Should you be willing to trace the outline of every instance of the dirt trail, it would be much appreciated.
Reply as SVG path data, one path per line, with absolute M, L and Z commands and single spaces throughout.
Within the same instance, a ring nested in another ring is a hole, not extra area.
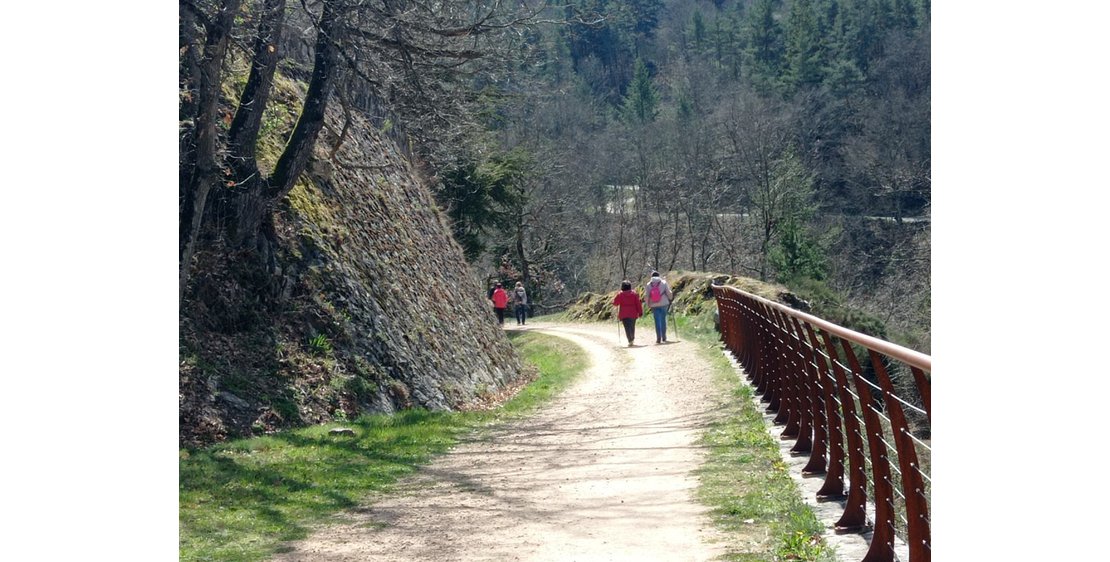
M 690 341 L 626 348 L 614 325 L 536 323 L 520 328 L 565 337 L 587 350 L 591 365 L 581 379 L 534 416 L 500 427 L 473 441 L 463 443 L 399 485 L 394 493 L 346 516 L 343 523 L 322 529 L 273 560 L 278 561 L 464 560 L 591 561 L 705 561 L 724 553 L 722 539 L 693 495 L 696 482 L 693 473 L 704 453 L 695 442 L 718 408 L 712 392 L 711 372 Z M 651 325 L 637 325 L 638 340 L 654 342 Z

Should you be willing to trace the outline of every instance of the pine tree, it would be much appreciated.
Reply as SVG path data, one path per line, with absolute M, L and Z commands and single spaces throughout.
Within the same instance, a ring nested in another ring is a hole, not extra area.
M 652 84 L 650 74 L 646 65 L 642 59 L 636 59 L 633 79 L 628 88 L 627 94 L 622 105 L 621 114 L 625 121 L 629 123 L 645 124 L 654 120 L 658 112 L 659 99 L 656 90 Z
M 751 9 L 751 14 L 748 20 L 748 43 L 746 51 L 750 63 L 749 67 L 753 82 L 766 86 L 772 85 L 778 79 L 782 65 L 783 49 L 783 29 L 774 17 L 775 0 L 757 0 Z
M 786 80 L 795 90 L 819 85 L 823 77 L 826 49 L 811 0 L 794 0 L 791 5 L 785 31 L 786 39 Z
M 704 18 L 700 10 L 695 9 L 692 19 L 692 33 L 695 50 L 696 52 L 700 53 L 706 40 L 706 28 Z

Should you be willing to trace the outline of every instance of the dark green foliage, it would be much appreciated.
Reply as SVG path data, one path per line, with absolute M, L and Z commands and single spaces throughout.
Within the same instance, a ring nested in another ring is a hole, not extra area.
M 612 12 L 616 19 L 616 26 L 626 34 L 648 38 L 653 35 L 659 23 L 659 17 L 664 5 L 663 0 L 617 0 L 608 3 L 612 6 Z
M 817 15 L 810 0 L 793 0 L 785 29 L 786 45 L 785 55 L 786 67 L 786 79 L 791 88 L 795 90 L 819 85 L 824 77 L 826 49 L 824 36 L 819 26 Z
M 701 11 L 696 9 L 692 18 L 692 36 L 694 48 L 700 51 L 707 41 L 707 35 L 705 22 L 703 17 Z
M 346 379 L 343 384 L 344 388 L 356 398 L 362 400 L 371 398 L 377 391 L 377 386 L 361 376 L 355 375 Z
M 322 356 L 331 353 L 332 349 L 332 345 L 326 335 L 318 334 L 309 339 L 308 344 L 309 349 L 313 354 Z
M 621 20 L 618 14 L 620 3 L 611 3 L 606 0 L 578 0 L 567 5 L 566 14 L 571 23 L 565 27 L 563 32 L 575 72 L 586 79 L 585 83 L 597 98 L 616 106 L 628 82 L 630 64 L 633 58 L 630 38 L 622 34 L 618 25 Z
M 783 29 L 774 16 L 776 0 L 757 0 L 753 6 L 748 20 L 747 31 L 748 42 L 746 51 L 749 62 L 750 78 L 757 84 L 766 87 L 772 86 L 780 80 L 785 50 Z
M 440 193 L 441 199 L 446 201 L 447 214 L 452 221 L 452 227 L 455 238 L 462 245 L 467 258 L 473 260 L 485 251 L 487 235 L 492 231 L 506 227 L 509 215 L 524 202 L 521 184 L 528 175 L 530 167 L 530 157 L 522 150 L 496 154 L 481 162 L 468 161 L 443 174 Z
M 651 80 L 650 74 L 643 60 L 637 58 L 634 68 L 634 77 L 623 103 L 621 113 L 622 117 L 627 123 L 644 124 L 654 120 L 658 112 L 659 99 Z
M 826 260 L 824 250 L 813 236 L 807 232 L 803 224 L 795 218 L 789 218 L 781 227 L 778 244 L 772 251 L 769 257 L 771 263 L 778 273 L 778 281 L 788 284 L 792 281 L 798 279 L 808 279 L 821 280 L 825 278 L 826 272 Z

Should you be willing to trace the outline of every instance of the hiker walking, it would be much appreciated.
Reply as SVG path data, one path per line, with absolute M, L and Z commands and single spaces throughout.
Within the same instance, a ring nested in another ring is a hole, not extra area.
M 666 331 L 666 320 L 670 303 L 673 298 L 673 294 L 666 281 L 662 279 L 657 271 L 652 271 L 650 280 L 645 288 L 645 298 L 654 318 L 657 344 L 667 342 Z
M 631 283 L 626 280 L 621 282 L 621 291 L 617 293 L 612 303 L 614 306 L 618 306 L 618 319 L 623 325 L 628 343 L 628 347 L 632 347 L 635 335 L 635 325 L 636 321 L 643 313 L 641 302 L 639 295 L 632 290 Z
M 522 282 L 518 281 L 512 293 L 515 313 L 517 321 L 517 325 L 525 325 L 526 321 L 528 301 L 527 294 Z
M 508 301 L 508 295 L 503 288 L 502 283 L 497 282 L 489 297 L 492 300 L 495 313 L 496 314 L 499 326 L 503 325 Z

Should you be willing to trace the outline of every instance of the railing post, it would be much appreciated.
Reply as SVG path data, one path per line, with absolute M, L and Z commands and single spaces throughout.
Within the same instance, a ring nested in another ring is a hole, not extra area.
M 790 318 L 796 337 L 797 346 L 803 365 L 806 396 L 808 403 L 807 415 L 803 419 L 803 426 L 808 425 L 803 434 L 808 437 L 812 433 L 812 438 L 804 450 L 810 452 L 810 458 L 801 473 L 805 476 L 811 476 L 824 474 L 826 469 L 825 459 L 827 435 L 826 426 L 827 421 L 824 414 L 824 403 L 821 397 L 821 389 L 820 374 L 817 369 L 813 350 L 805 334 L 805 330 L 801 322 L 795 318 Z M 797 447 L 800 453 L 803 450 Z
M 909 432 L 907 421 L 900 403 L 895 395 L 894 388 L 880 355 L 873 350 L 869 350 L 870 359 L 875 370 L 883 395 L 883 403 L 888 416 L 891 421 L 893 438 L 897 452 L 906 512 L 907 534 L 911 562 L 926 562 L 931 559 L 930 542 L 930 527 L 928 519 L 928 507 L 924 496 L 925 488 L 918 463 L 916 451 Z M 924 397 L 928 394 L 928 384 L 923 388 L 918 388 Z
M 757 316 L 757 321 L 760 331 L 761 344 L 760 349 L 761 369 L 763 388 L 762 401 L 768 404 L 765 410 L 768 413 L 776 413 L 780 411 L 781 397 L 781 378 L 778 371 L 778 361 L 777 348 L 772 325 L 766 314 L 767 310 L 760 310 Z M 783 423 L 776 416 L 775 423 L 779 424 Z M 760 303 L 755 303 L 760 309 L 765 307 Z
M 828 462 L 825 466 L 825 479 L 822 486 L 815 494 L 818 501 L 844 500 L 847 496 L 844 484 L 844 470 L 845 456 L 844 449 L 843 424 L 838 405 L 836 381 L 829 367 L 820 342 L 812 326 L 806 324 L 806 329 L 813 353 L 814 364 L 818 374 L 817 380 L 820 387 L 819 391 L 824 398 L 823 406 L 825 414 L 827 433 Z
M 882 427 L 876 406 L 876 401 L 869 384 L 862 375 L 862 370 L 849 341 L 841 339 L 843 350 L 850 366 L 856 391 L 859 396 L 866 433 L 873 475 L 875 515 L 874 530 L 868 551 L 862 562 L 889 562 L 893 561 L 895 529 L 894 525 L 893 490 L 890 465 L 886 447 L 882 438 Z
M 799 430 L 795 387 L 797 371 L 794 367 L 792 350 L 783 320 L 783 316 L 776 310 L 768 309 L 767 313 L 771 324 L 774 328 L 773 334 L 776 350 L 780 405 L 774 423 L 785 425 L 780 437 L 784 439 L 797 437 Z
M 797 438 L 795 444 L 789 452 L 796 454 L 802 454 L 811 452 L 813 447 L 813 409 L 811 387 L 805 352 L 802 345 L 801 331 L 796 319 L 780 313 L 780 320 L 784 327 L 783 333 L 791 359 L 789 368 L 792 375 L 792 413 L 789 423 L 796 425 L 794 433 Z
M 861 532 L 867 528 L 866 509 L 866 475 L 864 465 L 862 441 L 863 437 L 855 410 L 855 401 L 848 387 L 848 380 L 837 354 L 830 335 L 822 331 L 822 335 L 836 381 L 837 392 L 839 396 L 842 415 L 846 428 L 847 448 L 849 468 L 848 479 L 848 496 L 845 502 L 845 511 L 834 527 L 837 533 Z

